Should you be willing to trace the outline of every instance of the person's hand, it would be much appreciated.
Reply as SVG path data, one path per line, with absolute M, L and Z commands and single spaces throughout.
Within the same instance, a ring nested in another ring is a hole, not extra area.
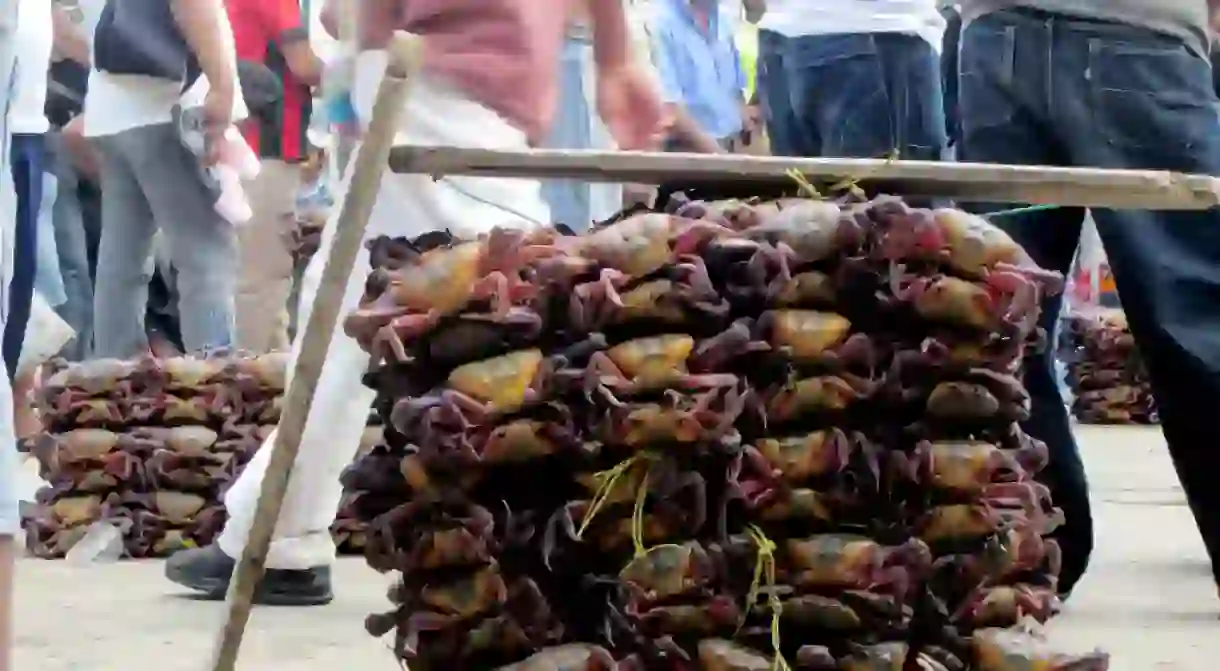
M 597 105 L 601 119 L 621 150 L 636 150 L 655 148 L 662 142 L 666 128 L 665 117 L 657 84 L 644 69 L 634 64 L 625 64 L 621 66 L 600 68 L 597 79 Z
M 223 84 L 210 86 L 205 98 L 203 109 L 203 128 L 205 139 L 206 155 L 204 159 L 206 165 L 215 165 L 219 160 L 224 134 L 232 123 L 234 100 L 235 96 L 233 83 Z

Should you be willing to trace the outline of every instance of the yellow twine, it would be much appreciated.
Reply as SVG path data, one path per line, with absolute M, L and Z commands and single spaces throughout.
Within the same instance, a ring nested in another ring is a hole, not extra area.
M 598 486 L 590 500 L 589 507 L 576 534 L 577 539 L 582 539 L 593 520 L 601 511 L 616 491 L 621 480 L 637 465 L 651 461 L 653 457 L 647 453 L 640 452 L 630 457 L 611 468 L 594 474 L 594 479 L 598 482 Z M 638 496 L 637 507 L 641 512 L 640 519 L 640 532 L 642 537 L 642 500 L 646 492 L 648 475 L 646 470 Z M 632 529 L 634 542 L 635 527 L 636 523 L 633 512 Z
M 804 193 L 807 197 L 820 200 L 824 198 L 822 195 L 806 177 L 796 169 L 789 169 L 785 173 L 796 182 L 799 190 Z M 861 178 L 849 177 L 837 182 L 829 187 L 832 192 L 847 192 L 863 200 L 867 200 L 867 194 L 858 186 Z M 899 150 L 894 148 L 884 158 L 887 166 L 900 158 Z
M 747 534 L 756 545 L 758 557 L 751 586 L 747 598 L 746 611 L 743 617 L 748 616 L 762 588 L 762 584 L 765 578 L 768 594 L 768 604 L 772 613 L 770 630 L 774 657 L 772 664 L 772 671 L 792 671 L 781 651 L 780 622 L 782 611 L 782 605 L 777 592 L 777 583 L 775 554 L 777 547 L 775 543 L 769 539 L 761 529 L 755 525 L 748 525 Z
M 648 482 L 651 472 L 650 468 L 644 475 L 638 490 L 632 516 L 632 538 L 636 557 L 642 556 L 648 552 L 644 542 L 644 509 L 648 488 Z

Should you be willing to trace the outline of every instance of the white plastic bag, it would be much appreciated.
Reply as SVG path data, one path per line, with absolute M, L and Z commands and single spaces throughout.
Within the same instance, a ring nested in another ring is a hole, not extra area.
M 77 334 L 69 324 L 59 317 L 39 293 L 35 292 L 32 300 L 30 316 L 26 330 L 16 373 L 18 377 L 27 374 L 59 353 Z

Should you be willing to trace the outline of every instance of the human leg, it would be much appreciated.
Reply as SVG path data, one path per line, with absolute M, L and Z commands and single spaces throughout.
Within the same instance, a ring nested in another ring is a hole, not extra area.
M 147 352 L 148 343 L 144 328 L 144 316 L 148 295 L 148 284 L 152 276 L 152 243 L 156 228 L 151 209 L 137 178 L 128 155 L 128 144 L 121 133 L 97 139 L 96 145 L 98 155 L 100 187 L 106 196 L 101 199 L 100 215 L 101 228 L 96 259 L 96 278 L 94 300 L 94 355 L 98 357 L 131 358 Z
M 938 57 L 934 49 L 921 38 L 903 34 L 858 34 L 808 36 L 792 39 L 787 54 L 790 92 L 796 116 L 805 127 L 813 128 L 820 143 L 818 155 L 848 157 L 882 157 L 896 153 L 902 157 L 929 160 L 939 160 L 945 144 L 945 126 Z
M 14 379 L 29 317 L 37 269 L 37 240 L 38 214 L 41 205 L 45 156 L 44 136 L 40 135 L 13 134 L 12 139 L 12 178 L 17 198 L 15 225 L 13 274 L 9 286 L 8 319 L 4 326 L 2 348 L 3 356 L 10 380 Z
M 132 169 L 146 198 L 157 226 L 163 233 L 174 272 L 174 287 L 177 291 L 177 309 L 184 348 L 189 352 L 231 347 L 233 343 L 234 321 L 234 300 L 238 271 L 237 235 L 235 227 L 220 216 L 213 207 L 213 197 L 198 176 L 197 158 L 181 145 L 174 124 L 160 124 L 117 135 L 124 140 Z M 103 184 L 103 203 L 110 197 Z
M 276 160 L 264 159 L 258 176 L 245 187 L 253 212 L 253 218 L 238 229 L 240 272 L 235 300 L 236 312 L 236 345 L 239 349 L 258 352 L 284 349 L 288 346 L 286 304 L 291 288 L 293 264 L 290 252 L 286 243 L 284 217 L 291 215 L 300 179 L 299 166 Z
M 962 161 L 1014 164 L 1062 164 L 1067 157 L 1058 135 L 1048 131 L 1047 62 L 1034 58 L 1018 63 L 1014 57 L 1019 45 L 1023 53 L 1047 54 L 1049 34 L 1042 22 L 1005 12 L 985 17 L 969 25 L 962 35 L 960 73 L 961 143 L 959 157 Z M 1055 535 L 1065 554 L 1059 589 L 1067 594 L 1085 571 L 1093 544 L 1092 520 L 1085 472 L 1071 428 L 1069 415 L 1055 373 L 1053 346 L 1027 358 L 1024 381 L 1031 397 L 1031 417 L 1023 427 L 1029 434 L 1047 443 L 1051 460 L 1042 476 L 1068 521 Z M 1083 212 L 1073 207 L 999 218 L 994 220 L 1020 243 L 1040 266 L 1067 274 L 1079 240 Z M 1063 298 L 1057 296 L 1044 299 L 1040 325 L 1047 331 L 1049 342 L 1054 343 Z M 1006 209 L 1008 204 L 976 204 L 971 208 L 984 212 Z
M 787 68 L 790 39 L 773 31 L 761 30 L 759 34 L 759 52 L 757 86 L 769 143 L 773 154 L 781 156 L 815 156 L 818 149 L 816 141 L 810 137 L 795 113 L 790 87 L 790 74 Z
M 259 600 L 301 604 L 324 603 L 330 599 L 328 565 L 333 561 L 334 547 L 328 532 L 342 493 L 338 477 L 354 456 L 375 393 L 360 382 L 369 360 L 356 342 L 344 334 L 338 321 L 304 429 L 300 450 L 267 561 L 270 571 Z M 435 228 L 447 228 L 460 236 L 473 236 L 495 225 L 527 227 L 549 218 L 536 181 L 483 178 L 433 181 L 430 177 L 386 174 L 382 179 L 380 191 L 369 220 L 367 235 L 415 236 Z M 421 77 L 404 111 L 404 126 L 398 137 L 399 143 L 469 145 L 473 140 L 497 149 L 525 148 L 526 137 L 487 109 L 469 101 L 449 87 Z M 234 559 L 243 551 L 274 437 L 267 441 L 225 497 L 230 519 L 213 548 L 177 554 L 167 565 L 168 578 L 216 598 L 223 598 Z M 307 322 L 338 222 L 332 219 L 302 283 L 301 324 Z M 342 310 L 355 308 L 369 271 L 367 253 L 362 251 L 349 277 Z
M 89 268 L 86 237 L 79 194 L 79 180 L 59 134 L 54 132 L 48 137 L 51 166 L 57 178 L 57 191 L 52 210 L 52 224 L 58 262 L 63 284 L 65 301 L 56 310 L 76 333 L 75 340 L 66 347 L 62 355 L 73 361 L 82 360 L 88 354 L 92 340 L 92 314 L 93 286 Z
M 1195 212 L 1097 211 L 1093 212 L 1131 329 L 1146 364 L 1170 454 L 1212 563 L 1214 576 L 1220 584 L 1220 493 L 1215 486 L 1215 475 L 1220 472 L 1220 427 L 1215 420 L 1215 399 L 1220 396 L 1220 217 L 1219 210 Z M 1055 49 L 1074 59 L 1071 67 L 1056 68 L 1056 95 L 1063 105 L 1061 121 L 1072 138 L 1072 158 L 1076 164 L 1109 168 L 1164 170 L 1220 176 L 1220 119 L 1208 61 L 1171 37 L 1115 24 L 1060 21 Z

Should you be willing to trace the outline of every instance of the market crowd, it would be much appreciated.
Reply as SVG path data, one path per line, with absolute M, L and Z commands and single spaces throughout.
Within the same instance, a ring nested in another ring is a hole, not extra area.
M 308 17 L 295 0 L 173 0 L 161 11 L 131 0 L 0 0 L 0 91 L 7 92 L 0 198 L 0 312 L 9 385 L 0 384 L 0 434 L 10 442 L 38 433 L 28 399 L 38 375 L 19 366 L 23 345 L 36 336 L 41 301 L 77 334 L 60 354 L 72 360 L 228 349 L 259 352 L 292 347 L 294 326 L 307 318 L 322 266 L 295 267 L 298 222 L 342 196 L 344 155 L 368 118 L 393 29 L 422 35 L 427 61 L 408 102 L 397 141 L 504 149 L 529 147 L 659 149 L 705 153 L 756 151 L 763 141 L 775 155 L 872 157 L 1169 170 L 1220 175 L 1220 119 L 1210 60 L 1210 0 L 969 0 L 952 4 L 923 0 L 582 0 L 567 14 L 537 0 L 332 0 Z M 1220 561 L 1220 499 L 1208 481 L 1220 468 L 1220 428 L 1207 417 L 1220 392 L 1220 231 L 1215 212 L 1096 211 L 1091 212 L 1106 248 L 1133 332 L 1147 363 L 1170 450 L 1210 556 Z M 327 603 L 334 550 L 327 531 L 340 495 L 337 476 L 354 451 L 372 396 L 359 380 L 367 355 L 340 331 L 325 366 L 311 415 L 260 598 L 299 604 Z M 651 195 L 648 186 L 386 175 L 367 234 L 411 237 L 433 227 L 472 236 L 495 224 L 527 226 L 550 221 L 585 227 Z M 1025 371 L 1035 411 L 1027 429 L 1052 447 L 1048 481 L 1069 522 L 1057 533 L 1066 559 L 1060 586 L 1066 596 L 1084 572 L 1094 540 L 1085 477 L 1048 351 Z M 170 579 L 219 599 L 242 547 L 269 450 L 263 450 L 226 497 L 231 520 L 215 546 L 178 553 L 166 567 Z M 997 218 L 1041 266 L 1067 273 L 1080 237 L 1083 210 L 1064 206 Z M 0 535 L 15 533 L 19 522 L 11 482 L 17 450 L 2 449 Z M 369 268 L 363 253 L 346 288 L 345 309 L 355 306 Z M 1060 309 L 1054 297 L 1043 311 L 1049 332 Z M 158 49 L 141 49 L 140 35 L 158 35 Z M 973 203 L 980 213 L 1006 209 L 1003 203 Z M 321 231 L 321 259 L 331 240 L 329 225 Z M 11 583 L 11 543 L 3 572 Z

